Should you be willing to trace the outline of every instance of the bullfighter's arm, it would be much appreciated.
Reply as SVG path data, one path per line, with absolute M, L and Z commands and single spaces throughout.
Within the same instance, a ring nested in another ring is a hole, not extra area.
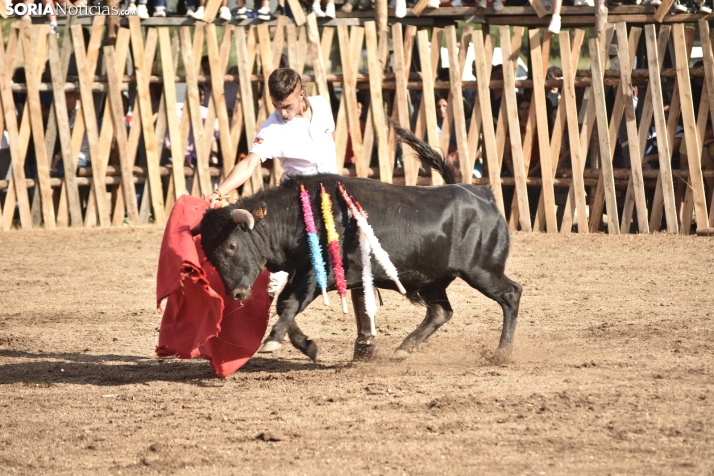
M 213 207 L 220 201 L 221 197 L 229 194 L 232 190 L 236 189 L 246 182 L 251 176 L 255 167 L 261 163 L 260 157 L 254 153 L 249 153 L 245 158 L 236 164 L 222 183 L 216 188 L 218 189 L 204 198 L 210 202 L 210 206 Z

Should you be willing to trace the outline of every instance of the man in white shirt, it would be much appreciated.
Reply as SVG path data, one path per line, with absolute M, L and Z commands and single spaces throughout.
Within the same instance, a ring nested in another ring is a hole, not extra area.
M 236 164 L 216 190 L 206 197 L 212 207 L 230 192 L 247 181 L 261 161 L 278 158 L 287 176 L 311 175 L 321 173 L 337 173 L 335 144 L 334 140 L 335 124 L 329 102 L 320 96 L 307 97 L 303 88 L 300 74 L 290 68 L 278 68 L 270 75 L 268 83 L 270 97 L 275 110 L 261 126 L 247 156 Z M 381 350 L 374 341 L 370 321 L 365 309 L 363 289 L 352 289 L 352 297 L 358 328 L 358 338 L 355 344 L 354 360 L 368 360 L 382 356 Z M 275 294 L 287 279 L 286 273 L 273 273 L 271 277 L 269 292 Z M 281 346 L 280 342 L 266 341 L 258 352 L 272 352 Z
M 275 110 L 261 126 L 247 156 L 237 163 L 225 179 L 214 192 L 205 198 L 213 205 L 221 198 L 247 181 L 260 163 L 273 158 L 279 159 L 286 175 L 313 175 L 319 173 L 337 173 L 334 135 L 335 125 L 329 103 L 320 96 L 307 97 L 299 73 L 287 67 L 273 70 L 268 82 L 270 95 Z

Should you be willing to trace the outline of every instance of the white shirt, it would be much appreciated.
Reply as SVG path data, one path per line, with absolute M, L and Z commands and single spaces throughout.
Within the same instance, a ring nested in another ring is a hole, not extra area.
M 312 110 L 312 119 L 308 120 L 302 117 L 296 117 L 288 122 L 284 121 L 277 110 L 262 124 L 251 147 L 250 152 L 255 153 L 264 161 L 278 157 L 286 175 L 313 175 L 319 173 L 337 173 L 336 162 L 336 149 L 332 134 L 335 129 L 335 125 L 330 106 L 327 100 L 320 96 L 308 97 Z

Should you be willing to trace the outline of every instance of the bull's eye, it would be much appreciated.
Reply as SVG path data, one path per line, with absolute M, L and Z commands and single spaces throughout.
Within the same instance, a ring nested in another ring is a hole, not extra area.
M 231 243 L 229 246 L 229 248 L 232 252 L 233 251 L 236 249 L 236 245 L 235 243 Z

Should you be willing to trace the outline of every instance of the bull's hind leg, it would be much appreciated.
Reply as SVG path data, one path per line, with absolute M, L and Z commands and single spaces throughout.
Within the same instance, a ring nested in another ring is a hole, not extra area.
M 510 279 L 502 273 L 489 272 L 481 268 L 478 272 L 471 276 L 463 276 L 463 279 L 470 285 L 501 305 L 503 312 L 503 326 L 498 348 L 499 350 L 510 352 L 512 348 L 513 339 L 517 321 L 520 300 L 522 292 L 522 286 L 518 283 Z
M 427 305 L 427 311 L 426 316 L 416 329 L 407 337 L 395 352 L 394 357 L 397 359 L 404 359 L 414 350 L 444 324 L 450 320 L 453 314 L 453 310 L 448 299 L 446 292 L 447 283 L 439 283 L 420 290 L 419 294 Z

